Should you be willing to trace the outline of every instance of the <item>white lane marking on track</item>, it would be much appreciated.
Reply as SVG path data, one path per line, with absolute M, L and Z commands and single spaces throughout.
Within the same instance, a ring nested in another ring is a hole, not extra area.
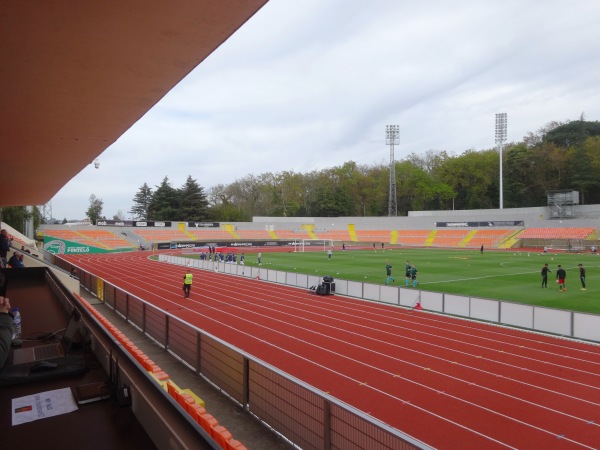
M 192 311 L 195 313 L 197 313 L 197 311 L 195 310 Z M 313 345 L 315 344 L 311 344 L 307 342 L 307 344 L 312 345 Z M 259 325 L 257 326 L 261 326 L 263 325 Z M 271 345 L 273 344 L 268 344 Z M 287 323 L 286 321 L 285 323 Z M 224 325 L 226 325 L 225 323 Z

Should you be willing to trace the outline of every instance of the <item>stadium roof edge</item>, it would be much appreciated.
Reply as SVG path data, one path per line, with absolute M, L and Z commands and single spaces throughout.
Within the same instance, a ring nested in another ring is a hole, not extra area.
M 262 7 L 269 0 L 181 0 L 177 2 L 154 2 L 151 8 L 145 0 L 130 0 L 125 2 L 41 2 L 19 1 L 3 2 L 0 18 L 0 58 L 3 62 L 0 82 L 0 145 L 2 149 L 3 185 L 13 187 L 0 197 L 0 206 L 42 205 L 46 203 L 73 177 L 100 155 L 192 70 L 217 48 Z

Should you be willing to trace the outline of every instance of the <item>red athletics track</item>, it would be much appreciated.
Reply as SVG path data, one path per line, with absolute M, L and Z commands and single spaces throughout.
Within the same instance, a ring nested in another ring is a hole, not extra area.
M 241 277 L 195 270 L 191 297 L 184 300 L 182 290 L 183 268 L 147 259 L 149 252 L 96 256 L 64 256 L 72 263 L 226 341 L 272 365 L 434 447 L 448 449 L 590 449 L 600 447 L 600 350 L 599 346 L 339 296 L 318 296 L 304 290 Z

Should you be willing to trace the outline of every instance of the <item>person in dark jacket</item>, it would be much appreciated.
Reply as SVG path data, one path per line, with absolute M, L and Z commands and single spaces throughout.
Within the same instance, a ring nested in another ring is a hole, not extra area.
M 386 260 L 386 266 L 385 264 L 386 274 L 386 285 L 389 285 L 390 281 L 393 282 L 395 282 L 395 280 L 392 276 L 392 266 L 389 260 Z
M 2 367 L 6 361 L 11 345 L 13 334 L 13 316 L 10 312 L 11 308 L 9 299 L 4 297 L 0 297 L 0 367 Z
M 565 269 L 563 269 L 561 265 L 558 265 L 558 267 L 556 273 L 556 278 L 559 285 L 559 292 L 567 291 L 566 290 L 566 283 L 565 285 L 566 279 L 566 273 Z
M 23 259 L 23 255 L 18 253 L 19 252 L 14 252 L 12 256 L 9 258 L 8 263 L 12 268 L 21 268 L 25 267 L 24 264 Z
M 10 248 L 11 239 L 8 235 L 7 230 L 3 229 L 0 232 L 0 258 L 3 258 L 6 262 L 7 256 L 7 254 Z
M 581 290 L 586 290 L 586 285 L 585 281 L 586 275 L 586 270 L 581 263 L 578 266 L 580 274 L 580 279 L 582 287 Z
M 549 268 L 547 263 L 542 267 L 541 271 L 542 281 L 542 288 L 547 288 L 548 273 L 552 272 L 551 271 Z

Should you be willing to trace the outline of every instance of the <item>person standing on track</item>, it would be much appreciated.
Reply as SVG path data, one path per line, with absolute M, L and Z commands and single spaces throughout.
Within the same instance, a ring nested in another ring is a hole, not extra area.
M 258 264 L 258 265 L 262 265 L 262 254 L 260 251 L 257 256 Z
M 559 285 L 559 292 L 561 292 L 566 291 L 566 287 L 565 283 L 566 277 L 566 273 L 565 269 L 563 269 L 561 265 L 558 265 L 558 266 L 556 274 L 557 281 Z
M 386 280 L 386 284 L 387 286 L 390 282 L 390 280 L 393 282 L 395 282 L 395 280 L 392 276 L 392 265 L 391 265 L 389 260 L 386 260 L 386 267 L 385 265 L 386 271 L 386 276 L 387 276 Z
M 548 273 L 552 272 L 551 271 L 549 268 L 547 263 L 546 263 L 541 270 L 542 282 L 542 288 L 547 288 Z
M 184 298 L 189 298 L 192 284 L 193 275 L 189 269 L 188 269 L 186 273 L 183 278 L 184 279 L 183 290 L 184 294 Z
M 410 263 L 407 259 L 405 266 L 405 286 L 409 286 L 409 284 L 411 277 L 411 268 L 412 268 Z
M 580 279 L 582 287 L 581 290 L 586 290 L 585 278 L 586 274 L 586 270 L 581 263 L 578 265 L 580 274 Z

